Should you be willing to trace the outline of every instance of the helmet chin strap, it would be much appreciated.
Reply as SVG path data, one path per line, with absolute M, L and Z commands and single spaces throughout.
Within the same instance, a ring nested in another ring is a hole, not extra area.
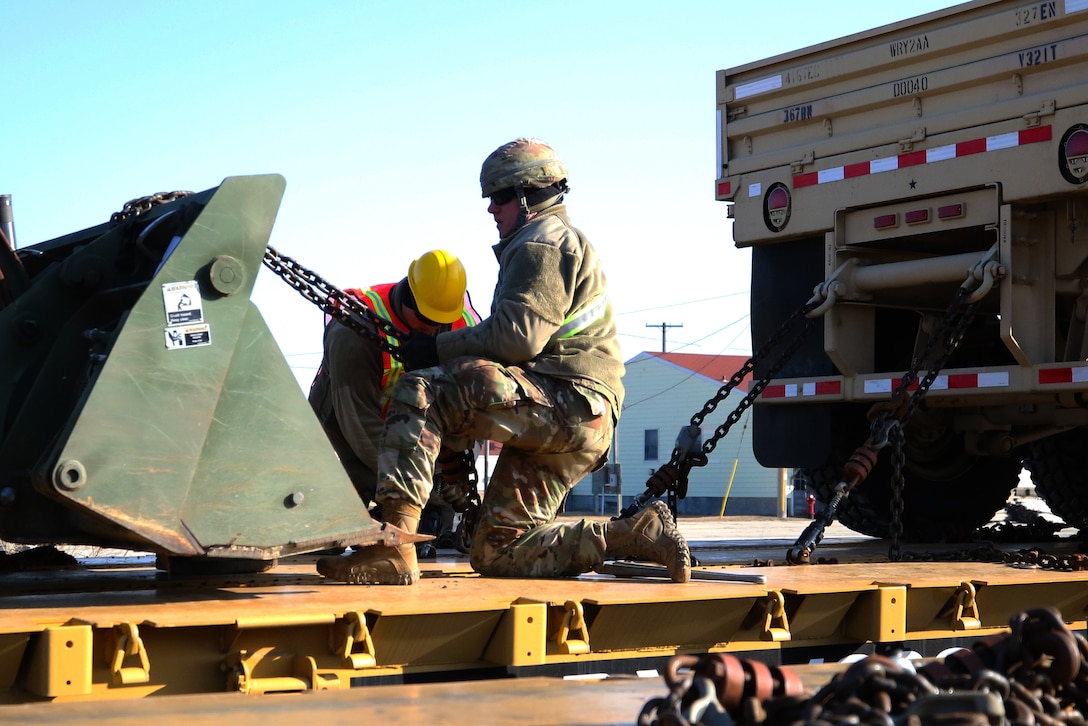
M 566 190 L 562 190 L 558 193 L 541 201 L 533 205 L 529 205 L 526 197 L 525 188 L 521 187 L 515 187 L 515 192 L 517 196 L 519 205 L 519 214 L 516 220 L 515 229 L 519 229 L 536 214 L 562 201 Z

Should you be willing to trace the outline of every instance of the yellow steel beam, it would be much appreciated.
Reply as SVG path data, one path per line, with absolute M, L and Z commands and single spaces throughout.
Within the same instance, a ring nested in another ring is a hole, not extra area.
M 759 568 L 767 583 L 634 581 L 594 575 L 564 580 L 481 578 L 461 566 L 425 564 L 426 576 L 413 588 L 347 586 L 324 582 L 308 565 L 228 587 L 164 587 L 30 597 L 0 595 L 0 704 L 38 699 L 87 700 L 240 690 L 246 692 L 343 689 L 381 676 L 500 669 L 519 674 L 541 669 L 583 668 L 586 663 L 651 658 L 706 652 L 759 653 L 787 664 L 820 647 L 855 647 L 868 643 L 919 643 L 934 639 L 980 635 L 1006 628 L 1011 615 L 1029 607 L 1056 607 L 1069 623 L 1083 623 L 1088 605 L 1088 574 L 1030 570 L 983 563 L 873 564 Z

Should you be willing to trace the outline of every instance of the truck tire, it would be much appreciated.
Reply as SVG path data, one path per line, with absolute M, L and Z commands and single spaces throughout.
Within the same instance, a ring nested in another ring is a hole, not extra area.
M 1088 447 L 1088 429 L 1077 428 L 1031 443 L 1030 471 L 1037 493 L 1046 503 L 1052 512 L 1070 525 L 1084 531 L 1088 526 Z
M 1018 483 L 1021 461 L 1014 457 L 985 457 L 965 452 L 962 435 L 932 422 L 915 425 L 913 420 L 906 430 L 902 525 L 901 540 L 905 542 L 953 542 L 970 540 L 977 529 L 986 524 L 1003 508 L 1012 490 Z M 891 481 L 893 477 L 890 446 L 880 452 L 876 466 L 866 479 L 855 487 L 838 511 L 838 520 L 855 532 L 879 538 L 891 538 Z M 841 447 L 827 466 L 806 471 L 818 501 L 826 506 L 834 495 L 834 490 L 842 475 L 842 466 L 854 448 Z M 866 440 L 863 436 L 857 439 L 854 447 Z

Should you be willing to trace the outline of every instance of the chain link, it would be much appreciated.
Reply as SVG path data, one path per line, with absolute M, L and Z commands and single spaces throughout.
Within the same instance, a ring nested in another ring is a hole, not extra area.
M 812 552 L 822 539 L 826 529 L 834 520 L 853 488 L 865 480 L 876 462 L 879 451 L 889 444 L 893 444 L 890 512 L 892 520 L 890 526 L 892 535 L 888 558 L 896 562 L 901 556 L 899 542 L 903 529 L 902 521 L 905 459 L 904 448 L 906 425 L 962 340 L 974 316 L 978 303 L 969 301 L 971 290 L 961 286 L 925 344 L 921 353 L 915 357 L 889 399 L 874 404 L 869 411 L 870 433 L 867 439 L 852 455 L 843 470 L 843 475 L 832 500 L 808 526 L 787 553 L 787 561 L 793 564 L 808 564 Z M 926 374 L 919 381 L 918 372 L 927 364 Z M 916 383 L 913 393 L 907 394 Z
M 155 206 L 193 195 L 191 191 L 178 190 L 170 192 L 162 192 L 130 200 L 124 204 L 121 210 L 112 214 L 109 223 L 111 228 L 118 226 L 145 213 Z
M 904 508 L 903 491 L 905 487 L 904 469 L 905 465 L 905 427 L 927 394 L 936 379 L 962 341 L 977 309 L 978 302 L 968 302 L 971 291 L 961 286 L 933 333 L 929 337 L 921 355 L 915 359 L 892 396 L 892 400 L 900 399 L 917 379 L 918 371 L 925 362 L 932 360 L 926 374 L 919 382 L 906 407 L 900 409 L 896 418 L 899 424 L 895 427 L 891 486 L 891 542 L 889 548 L 889 559 L 894 562 L 899 560 L 901 553 L 899 541 L 903 531 L 902 516 Z
M 647 482 L 647 488 L 613 519 L 620 519 L 632 516 L 645 507 L 653 498 L 664 494 L 675 517 L 677 510 L 677 500 L 686 496 L 688 473 L 696 466 L 705 466 L 709 460 L 709 455 L 727 434 L 796 352 L 815 325 L 817 318 L 808 316 L 821 302 L 811 300 L 791 314 L 780 327 L 704 405 L 702 409 L 691 417 L 690 424 L 683 429 L 677 445 L 673 450 L 668 463 L 659 468 Z M 746 394 L 736 407 L 716 429 L 712 436 L 703 441 L 698 453 L 692 453 L 690 444 L 697 438 L 704 420 L 754 371 L 756 362 L 766 358 L 779 347 L 789 335 L 789 342 L 775 361 L 761 378 L 750 385 Z M 666 483 L 662 486 L 657 483 L 661 474 Z
M 905 438 L 904 428 L 901 422 L 896 422 L 889 434 L 889 440 L 892 446 L 892 469 L 890 506 L 891 518 L 890 526 L 891 532 L 891 542 L 889 546 L 889 560 L 896 562 L 901 559 L 900 540 L 903 532 L 902 515 L 904 508 L 903 492 L 905 485 L 905 480 L 903 472 L 905 465 L 905 452 L 904 448 Z
M 354 296 L 338 288 L 311 270 L 307 269 L 291 258 L 278 252 L 270 246 L 265 251 L 263 261 L 264 265 L 326 314 L 365 338 L 377 344 L 379 348 L 397 359 L 401 359 L 399 347 L 391 344 L 378 331 L 399 341 L 406 338 L 406 334 L 398 329 L 389 321 L 375 313 Z
M 691 419 L 691 425 L 700 427 L 705 419 L 754 369 L 756 362 L 765 358 L 780 345 L 787 334 L 792 333 L 798 322 L 802 323 L 799 331 L 793 337 L 777 359 L 768 369 L 763 377 L 749 386 L 748 392 L 722 424 L 716 428 L 714 434 L 702 443 L 701 456 L 694 458 L 698 466 L 706 465 L 709 454 L 713 452 L 718 443 L 738 421 L 797 351 L 815 325 L 816 319 L 807 317 L 807 313 L 818 305 L 814 302 L 809 302 L 791 314 L 779 329 L 731 378 Z
M 407 336 L 389 321 L 376 314 L 354 296 L 340 289 L 288 256 L 281 254 L 270 246 L 266 248 L 262 262 L 269 269 L 330 317 L 377 344 L 381 349 L 400 361 L 399 347 L 391 344 L 379 332 L 401 341 Z M 192 195 L 192 191 L 162 192 L 130 200 L 124 204 L 121 210 L 113 214 L 110 219 L 111 228 L 136 218 L 158 205 L 168 203 Z
M 670 659 L 663 676 L 670 695 L 647 702 L 639 716 L 638 726 L 671 726 L 679 724 L 737 724 L 741 726 L 771 726 L 861 724 L 1030 724 L 1085 723 L 1088 707 L 1088 640 L 1068 628 L 1057 609 L 1041 608 L 1017 612 L 1010 618 L 1008 632 L 987 636 L 938 660 L 925 662 L 904 658 L 901 652 L 871 655 L 845 667 L 814 692 L 801 689 L 799 676 L 787 667 L 774 669 L 741 660 L 727 654 L 678 655 Z

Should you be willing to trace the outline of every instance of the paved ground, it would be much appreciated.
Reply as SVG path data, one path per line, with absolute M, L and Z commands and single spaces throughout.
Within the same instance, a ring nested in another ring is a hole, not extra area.
M 749 546 L 759 543 L 765 544 L 773 551 L 781 550 L 783 554 L 772 554 L 775 559 L 783 556 L 787 548 L 796 542 L 810 522 L 809 518 L 791 517 L 726 515 L 722 517 L 712 516 L 681 516 L 679 523 L 681 531 L 694 548 L 723 549 L 735 544 Z M 871 541 L 870 537 L 854 532 L 836 520 L 826 529 L 822 544 L 841 544 Z M 62 547 L 78 557 L 117 557 L 135 554 L 125 551 L 88 547 Z M 558 519 L 568 521 L 575 521 L 584 518 L 608 522 L 610 515 L 598 515 L 594 512 L 569 512 Z M 1050 516 L 1045 504 L 1037 497 L 1016 497 L 1018 502 Z M 21 550 L 25 548 L 0 542 L 0 552 Z M 1004 512 L 998 512 L 997 520 L 1004 516 Z

